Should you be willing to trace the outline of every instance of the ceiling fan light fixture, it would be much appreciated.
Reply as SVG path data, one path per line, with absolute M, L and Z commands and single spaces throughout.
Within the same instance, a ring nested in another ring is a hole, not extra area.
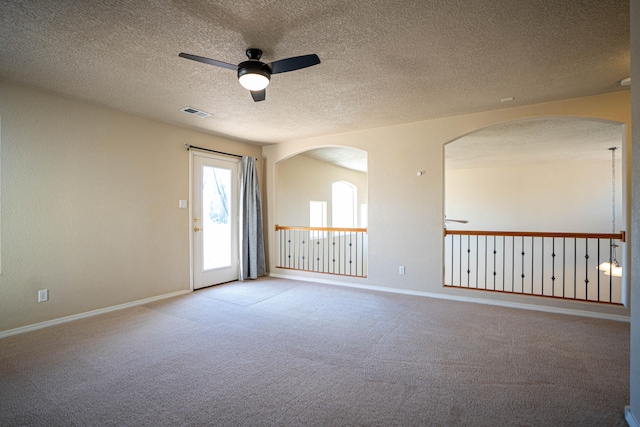
M 618 277 L 622 277 L 622 267 L 620 266 L 615 267 L 615 266 L 611 268 L 611 269 L 604 272 L 604 275 L 609 276 Z
M 611 240 L 610 257 L 609 261 L 604 262 L 597 266 L 597 270 L 603 271 L 606 276 L 622 277 L 622 268 L 617 259 L 616 254 L 618 245 L 615 242 L 615 240 Z M 616 177 L 615 168 L 615 153 L 618 147 L 612 147 L 608 149 L 610 150 L 612 155 L 612 233 L 615 234 L 615 205 L 616 207 L 615 198 L 615 175 Z
M 238 66 L 238 78 L 241 85 L 246 89 L 252 91 L 260 91 L 264 89 L 269 85 L 270 79 L 270 73 L 268 67 L 263 63 L 256 61 L 245 61 Z
M 251 92 L 252 99 L 256 102 L 264 101 L 266 96 L 266 88 L 269 84 L 271 74 L 279 74 L 298 70 L 315 65 L 320 64 L 320 60 L 316 54 L 310 54 L 287 58 L 271 62 L 267 64 L 260 61 L 262 54 L 262 50 L 255 48 L 250 48 L 246 50 L 248 60 L 243 62 L 236 66 L 226 62 L 182 52 L 177 56 L 187 59 L 227 69 L 235 70 L 240 84 Z
M 597 268 L 597 269 L 606 273 L 607 272 L 616 271 L 617 269 L 621 269 L 621 267 L 618 262 L 614 260 L 615 261 L 609 262 L 604 262 L 600 264 Z
M 239 77 L 239 81 L 242 86 L 246 89 L 252 91 L 259 91 L 265 89 L 269 84 L 269 78 L 263 74 L 255 73 L 246 73 Z

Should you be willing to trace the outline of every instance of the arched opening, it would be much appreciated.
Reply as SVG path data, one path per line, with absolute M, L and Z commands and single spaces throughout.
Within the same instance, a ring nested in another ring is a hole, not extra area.
M 367 167 L 367 152 L 347 147 L 322 147 L 308 150 L 297 154 L 277 163 L 276 168 L 276 223 L 283 225 L 311 226 L 310 219 L 312 215 L 310 205 L 321 210 L 321 204 L 312 202 L 325 202 L 327 211 L 326 222 L 325 226 L 343 226 L 341 220 L 336 224 L 331 215 L 334 211 L 333 203 L 333 183 L 344 181 L 351 184 L 356 195 L 355 220 L 351 226 L 356 227 L 366 226 L 366 219 L 362 215 L 362 210 L 366 212 L 368 192 Z M 314 217 L 321 218 L 318 212 Z M 342 212 L 342 208 L 337 211 Z
M 321 147 L 302 152 L 277 163 L 276 168 L 276 220 L 278 234 L 277 267 L 298 270 L 361 277 L 367 276 L 367 186 L 367 155 L 365 151 L 344 147 Z
M 624 242 L 608 239 L 559 237 L 567 233 L 594 234 L 614 234 L 625 228 L 625 209 L 622 172 L 625 128 L 623 124 L 605 121 L 563 117 L 510 122 L 480 130 L 453 141 L 445 146 L 445 224 L 450 240 L 445 242 L 445 285 L 453 284 L 463 287 L 620 304 L 624 303 L 626 293 L 621 279 L 604 275 L 594 267 L 614 257 L 623 259 Z M 558 233 L 558 237 L 533 237 L 532 233 Z M 612 147 L 621 148 L 614 151 L 615 160 L 612 164 Z M 513 236 L 509 233 L 523 233 L 527 236 Z
M 357 186 L 347 181 L 336 181 L 332 183 L 331 196 L 332 211 L 331 220 L 334 227 L 352 228 L 357 226 Z

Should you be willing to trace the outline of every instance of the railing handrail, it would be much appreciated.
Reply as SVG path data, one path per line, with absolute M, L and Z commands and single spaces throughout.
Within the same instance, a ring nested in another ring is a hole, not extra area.
M 343 227 L 280 226 L 275 224 L 275 242 L 277 246 L 276 263 L 277 268 L 354 277 L 366 278 L 368 261 L 367 228 Z
M 464 235 L 491 236 L 524 237 L 536 237 L 559 238 L 575 238 L 598 239 L 609 239 L 620 240 L 621 242 L 625 242 L 626 232 L 622 231 L 618 233 L 588 233 L 566 232 L 529 232 L 495 231 L 467 230 L 454 230 L 444 229 L 444 235 Z
M 362 232 L 366 233 L 368 228 L 354 228 L 332 227 L 320 227 L 298 226 L 282 226 L 275 224 L 275 231 L 282 230 L 296 230 L 311 231 L 348 232 Z

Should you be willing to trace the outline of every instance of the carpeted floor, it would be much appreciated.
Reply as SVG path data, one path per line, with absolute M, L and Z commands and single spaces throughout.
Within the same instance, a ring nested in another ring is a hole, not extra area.
M 629 402 L 629 325 L 625 323 L 528 311 L 269 278 L 255 281 L 222 285 L 178 297 L 7 338 L 0 339 L 0 425 L 75 426 L 168 426 L 199 425 L 226 426 L 383 426 L 626 426 L 623 409 Z

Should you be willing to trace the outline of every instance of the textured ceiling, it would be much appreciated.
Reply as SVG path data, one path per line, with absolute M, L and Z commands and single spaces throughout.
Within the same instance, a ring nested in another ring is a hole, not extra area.
M 563 117 L 555 118 L 527 120 L 496 125 L 469 134 L 450 143 L 445 146 L 445 166 L 447 170 L 474 168 L 489 168 L 508 165 L 543 164 L 577 161 L 611 161 L 611 147 L 621 148 L 624 135 L 623 125 L 602 121 Z M 367 155 L 365 151 L 343 147 L 327 147 L 309 150 L 301 154 L 305 156 L 353 170 L 367 172 Z M 622 149 L 616 152 L 616 160 L 622 157 Z
M 325 147 L 308 150 L 300 154 L 301 155 L 349 169 L 361 172 L 367 172 L 368 168 L 367 161 L 367 153 L 361 150 L 345 147 Z
M 143 116 L 259 144 L 265 144 L 469 113 L 623 90 L 617 83 L 629 74 L 629 0 L 514 1 L 510 0 L 314 0 L 146 0 L 0 0 L 0 77 Z M 249 47 L 261 48 L 264 62 L 311 53 L 319 54 L 321 65 L 273 76 L 265 102 L 253 103 L 249 93 L 240 86 L 233 71 L 178 58 L 180 51 L 236 64 L 246 59 L 244 52 Z M 179 111 L 187 105 L 213 114 L 204 120 Z M 514 97 L 513 101 L 501 104 L 500 99 Z
M 571 118 L 551 118 L 507 123 L 493 126 L 473 133 L 450 143 L 445 146 L 445 163 L 447 169 L 476 168 L 480 167 L 487 168 L 497 166 L 531 164 L 545 164 L 559 162 L 600 160 L 611 161 L 611 147 L 621 148 L 623 136 L 623 125 L 600 121 Z M 622 150 L 616 152 L 616 158 L 621 159 Z

